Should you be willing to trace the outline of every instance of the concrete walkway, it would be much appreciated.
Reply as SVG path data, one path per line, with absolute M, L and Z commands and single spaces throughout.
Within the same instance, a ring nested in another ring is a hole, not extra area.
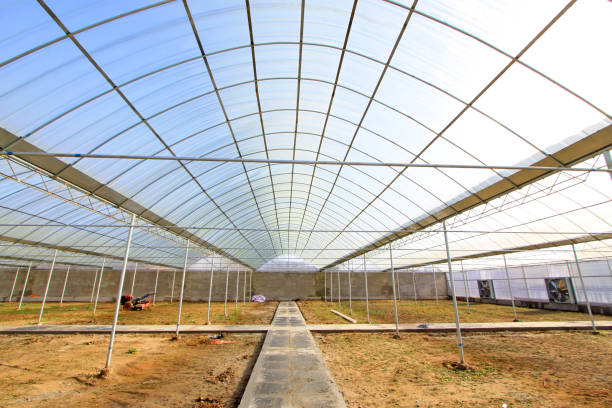
M 304 319 L 295 302 L 281 302 L 278 307 L 240 403 L 239 408 L 311 407 L 311 408 L 324 407 L 334 408 L 339 407 L 347 407 L 324 362 L 322 355 L 305 323 Z

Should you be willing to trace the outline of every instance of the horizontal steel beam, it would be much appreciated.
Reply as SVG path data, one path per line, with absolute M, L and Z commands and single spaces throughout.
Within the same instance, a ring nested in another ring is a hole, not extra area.
M 273 164 L 312 165 L 323 166 L 327 165 L 340 166 L 392 167 L 405 168 L 463 169 L 504 170 L 529 170 L 548 171 L 597 172 L 612 173 L 612 169 L 607 168 L 550 166 L 538 165 L 529 166 L 519 165 L 489 165 L 467 164 L 441 164 L 398 162 L 375 162 L 353 161 L 271 159 L 225 158 L 189 156 L 162 156 L 140 155 L 123 155 L 76 153 L 11 151 L 0 151 L 0 156 L 37 157 L 51 157 L 74 158 L 130 160 L 178 161 L 197 162 L 246 163 Z

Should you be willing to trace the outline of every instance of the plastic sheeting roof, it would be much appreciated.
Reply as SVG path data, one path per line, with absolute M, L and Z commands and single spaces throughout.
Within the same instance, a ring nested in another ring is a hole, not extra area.
M 443 1 L 220 1 L 22 1 L 5 2 L 0 7 L 0 126 L 21 140 L 47 152 L 164 156 L 506 165 L 537 163 L 611 125 L 612 104 L 611 54 L 604 51 L 612 34 L 612 5 L 604 0 L 519 2 Z M 358 166 L 61 158 L 67 167 L 79 171 L 158 216 L 188 231 L 254 269 L 282 255 L 294 254 L 319 269 L 448 204 L 511 176 L 513 170 L 372 167 Z M 96 227 L 97 216 L 36 192 L 21 191 L 5 179 L 0 182 L 0 223 L 61 221 L 68 226 L 33 229 L 0 226 L 0 235 L 58 245 L 76 245 L 85 240 L 90 247 L 102 247 L 124 239 L 126 228 Z M 593 199 L 590 193 L 547 204 L 535 204 L 523 214 L 563 213 L 565 205 L 588 207 Z M 180 246 L 160 253 L 162 245 L 142 236 L 142 257 L 167 258 L 170 265 L 182 265 Z M 477 228 L 499 229 L 521 215 L 505 213 L 496 219 L 480 219 Z M 599 225 L 585 213 L 572 218 L 573 231 L 580 232 Z M 71 223 L 87 224 L 77 236 Z M 594 187 L 607 197 L 601 207 L 609 211 L 609 195 Z M 512 243 L 501 240 L 491 245 L 503 247 Z M 9 151 L 15 142 L 3 145 Z

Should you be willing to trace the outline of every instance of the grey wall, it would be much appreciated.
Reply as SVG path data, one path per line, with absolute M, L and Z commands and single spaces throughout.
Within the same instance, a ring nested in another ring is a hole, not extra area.
M 252 294 L 262 294 L 269 299 L 322 299 L 324 295 L 325 282 L 327 278 L 327 294 L 330 294 L 330 274 L 318 273 L 289 273 L 255 272 L 252 276 Z M 64 301 L 90 301 L 96 270 L 95 269 L 70 269 Z M 186 274 L 185 285 L 185 300 L 194 301 L 208 300 L 210 272 L 193 271 Z M 371 273 L 367 274 L 370 299 L 387 299 L 392 297 L 391 273 Z M 32 268 L 25 293 L 24 302 L 33 301 L 41 301 L 41 297 L 27 297 L 32 294 L 43 296 L 49 270 Z M 100 301 L 108 301 L 115 300 L 120 271 L 105 268 L 100 293 Z M 417 299 L 434 298 L 435 292 L 433 273 L 415 273 Z M 138 296 L 154 291 L 156 271 L 142 270 L 137 272 L 133 295 Z M 159 271 L 157 301 L 169 300 L 172 292 L 173 271 Z M 54 269 L 48 295 L 48 301 L 59 301 L 66 272 L 65 267 Z M 16 268 L 0 268 L 0 301 L 7 301 L 15 275 Z M 413 273 L 398 273 L 401 299 L 414 298 Z M 213 273 L 213 300 L 222 301 L 225 295 L 226 271 L 222 270 Z M 357 299 L 365 299 L 365 281 L 363 272 L 351 272 L 352 298 Z M 235 301 L 237 272 L 229 272 L 228 297 L 230 301 Z M 13 295 L 13 301 L 19 300 L 27 268 L 21 268 Z M 436 274 L 438 296 L 443 297 L 448 296 L 444 273 Z M 343 299 L 349 297 L 348 273 L 340 273 L 340 294 Z M 133 270 L 128 270 L 125 278 L 123 294 L 130 294 L 133 277 Z M 182 272 L 177 270 L 174 286 L 174 300 L 179 298 Z M 244 272 L 240 272 L 238 298 L 242 299 L 244 287 Z M 338 296 L 338 276 L 334 271 L 333 276 L 334 299 Z M 247 271 L 246 284 L 248 298 L 250 275 Z

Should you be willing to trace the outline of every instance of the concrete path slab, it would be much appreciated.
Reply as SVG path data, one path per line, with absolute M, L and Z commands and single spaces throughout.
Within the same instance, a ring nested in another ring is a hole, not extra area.
M 111 332 L 111 325 L 46 325 L 10 326 L 0 326 L 0 334 L 14 334 L 19 333 L 26 334 L 63 334 L 76 333 L 99 334 L 107 334 Z M 180 325 L 180 333 L 217 333 L 221 332 L 230 333 L 264 333 L 268 331 L 269 325 Z M 176 333 L 176 325 L 117 325 L 116 333 Z
M 461 331 L 466 332 L 516 331 L 564 330 L 590 330 L 592 326 L 590 321 L 561 321 L 557 322 L 543 321 L 538 322 L 504 322 L 482 323 L 461 323 Z M 306 325 L 309 331 L 322 333 L 347 332 L 395 332 L 395 324 L 320 324 L 318 325 Z M 455 332 L 456 328 L 455 323 L 423 323 L 421 324 L 399 324 L 399 332 Z M 598 330 L 612 330 L 612 321 L 596 321 L 596 326 Z
M 332 378 L 300 311 L 295 302 L 280 302 L 258 358 L 238 408 L 277 408 L 294 407 L 327 408 L 346 407 L 344 400 Z

